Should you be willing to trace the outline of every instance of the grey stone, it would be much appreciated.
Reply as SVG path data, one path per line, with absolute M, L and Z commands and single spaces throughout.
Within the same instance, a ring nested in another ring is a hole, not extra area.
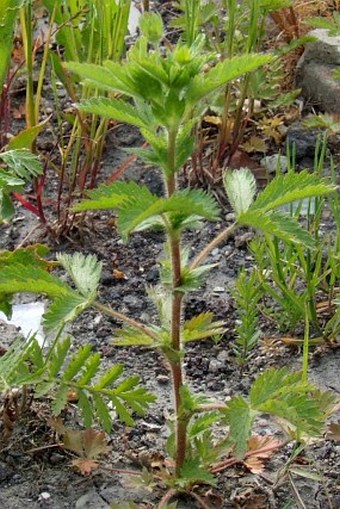
M 285 156 L 280 155 L 282 154 L 272 154 L 274 155 L 264 157 L 261 161 L 261 165 L 266 169 L 269 174 L 275 174 L 278 168 L 280 169 L 282 173 L 286 173 L 288 170 L 288 158 Z
M 228 362 L 229 360 L 229 355 L 227 351 L 223 350 L 218 354 L 217 359 L 218 361 L 224 364 Z
M 236 214 L 233 212 L 227 213 L 225 217 L 226 221 L 234 222 L 236 218 Z
M 222 367 L 222 363 L 215 359 L 212 359 L 209 363 L 209 372 L 213 373 L 217 373 L 221 368 Z
M 225 292 L 225 288 L 221 286 L 217 286 L 213 288 L 213 292 L 216 293 L 221 293 Z
M 306 62 L 314 61 L 322 64 L 333 65 L 340 65 L 340 36 L 331 36 L 328 29 L 320 29 L 315 29 L 309 32 L 309 35 L 315 38 L 315 41 L 307 44 L 302 59 Z
M 110 509 L 110 505 L 104 501 L 101 497 L 95 490 L 92 490 L 87 493 L 81 496 L 77 501 L 75 507 L 75 509 Z
M 162 385 L 165 385 L 169 383 L 169 376 L 160 374 L 160 375 L 157 376 L 156 379 L 157 382 Z
M 315 150 L 317 141 L 318 133 L 314 130 L 309 129 L 305 127 L 299 122 L 295 122 L 289 127 L 287 135 L 287 142 L 291 148 L 294 144 L 295 156 L 297 162 L 301 162 L 303 158 L 314 159 Z
M 317 29 L 312 31 L 308 34 L 315 37 L 315 42 L 307 44 L 304 53 L 298 62 L 296 80 L 297 86 L 302 89 L 302 95 L 317 105 L 323 110 L 331 113 L 340 114 L 340 82 L 334 78 L 334 70 L 340 67 L 340 36 L 330 36 L 328 30 L 324 29 Z
M 340 114 L 340 82 L 333 77 L 335 67 L 315 62 L 309 62 L 300 67 L 297 73 L 297 86 L 302 89 L 302 93 L 304 97 L 313 102 L 313 104 L 318 105 L 323 111 L 331 113 Z

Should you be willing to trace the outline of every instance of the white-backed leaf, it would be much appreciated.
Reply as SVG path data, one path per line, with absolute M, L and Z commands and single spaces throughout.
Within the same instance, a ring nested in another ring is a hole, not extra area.
M 96 294 L 101 275 L 102 265 L 94 255 L 85 255 L 81 253 L 76 253 L 72 255 L 58 253 L 57 258 L 61 264 L 69 274 L 75 284 L 78 291 L 86 298 L 93 298 Z
M 253 202 L 257 190 L 255 177 L 249 168 L 239 168 L 241 169 L 232 171 L 228 170 L 224 173 L 223 180 L 224 185 L 229 201 L 237 215 L 247 211 Z
M 0 154 L 0 158 L 4 161 L 10 170 L 17 176 L 26 180 L 29 178 L 39 176 L 42 172 L 42 166 L 40 161 L 38 157 L 26 149 L 19 149 L 15 150 L 9 150 L 4 152 Z

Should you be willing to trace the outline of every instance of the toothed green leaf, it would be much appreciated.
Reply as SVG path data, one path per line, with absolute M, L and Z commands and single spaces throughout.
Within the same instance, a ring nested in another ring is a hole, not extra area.
M 100 210 L 115 209 L 122 205 L 127 200 L 131 194 L 137 194 L 141 188 L 136 182 L 115 182 L 112 184 L 99 186 L 98 189 L 87 191 L 88 199 L 81 202 L 73 207 L 73 211 Z M 147 189 L 144 185 L 141 192 Z
M 102 263 L 98 261 L 96 257 L 92 255 L 84 255 L 81 253 L 76 253 L 72 255 L 62 254 L 58 253 L 57 258 L 58 260 L 68 273 L 75 284 L 78 291 L 86 298 L 94 298 L 96 295 L 98 285 L 100 280 L 102 267 Z
M 272 57 L 267 55 L 251 54 L 244 54 L 246 55 L 236 56 L 231 59 L 227 59 L 219 63 L 205 74 L 201 74 L 193 79 L 188 89 L 188 98 L 193 104 L 221 86 L 243 74 L 250 72 L 263 65 L 271 61 Z
M 253 407 L 259 407 L 261 404 L 269 399 L 274 399 L 284 392 L 289 391 L 295 386 L 300 383 L 301 377 L 299 373 L 297 372 L 290 373 L 285 367 L 279 370 L 275 369 L 268 369 L 261 375 L 257 377 L 250 390 L 250 402 Z
M 99 98 L 94 98 L 81 103 L 79 108 L 81 111 L 96 114 L 108 118 L 127 123 L 141 128 L 146 127 L 145 120 L 138 115 L 138 110 L 132 105 L 123 100 L 101 97 Z
M 114 90 L 130 96 L 134 96 L 135 92 L 128 78 L 125 67 L 118 63 L 112 62 L 108 65 L 104 66 L 92 64 L 73 62 L 63 63 L 63 66 L 80 76 L 81 78 L 86 79 L 88 84 L 98 89 L 111 91 Z
M 60 280 L 41 268 L 30 265 L 25 265 L 18 263 L 2 267 L 0 271 L 0 293 L 12 294 L 19 293 L 32 293 L 43 294 L 50 298 L 56 298 L 65 296 L 69 294 L 71 290 L 67 285 Z
M 250 437 L 253 421 L 256 415 L 256 412 L 252 410 L 248 402 L 242 396 L 235 396 L 227 403 L 227 409 L 225 412 L 226 418 L 230 429 L 229 436 L 235 447 L 234 451 L 235 455 L 238 459 L 242 459 L 247 451 L 248 447 L 248 441 Z
M 91 301 L 76 293 L 69 291 L 69 293 L 64 295 L 62 298 L 57 298 L 52 302 L 43 316 L 43 324 L 44 328 L 48 333 L 59 328 L 64 324 L 73 320 L 83 311 L 89 306 L 91 305 Z
M 214 220 L 218 219 L 218 207 L 215 200 L 209 194 L 202 190 L 191 189 L 187 189 L 174 194 L 169 198 L 160 198 L 150 193 L 139 193 L 126 200 L 120 209 L 118 224 L 119 229 L 121 233 L 125 238 L 133 231 L 142 226 L 144 222 L 155 216 L 161 216 L 166 213 L 174 229 L 180 228 L 189 217 L 196 216 Z
M 184 342 L 196 341 L 214 336 L 223 334 L 225 331 L 225 322 L 221 321 L 213 321 L 214 314 L 210 312 L 206 312 L 200 314 L 185 322 L 182 333 L 182 338 Z
M 299 173 L 291 172 L 284 175 L 277 175 L 258 196 L 250 210 L 260 210 L 264 213 L 292 202 L 312 197 L 321 196 L 334 192 L 336 188 L 328 179 L 320 177 L 305 170 Z
M 115 346 L 138 346 L 155 347 L 157 346 L 154 340 L 147 335 L 142 333 L 138 330 L 132 327 L 125 327 L 122 329 L 116 331 L 116 335 L 112 341 Z
M 315 242 L 314 240 L 307 230 L 303 229 L 295 218 L 283 213 L 271 211 L 265 213 L 261 210 L 254 210 L 251 208 L 246 212 L 241 214 L 238 218 L 239 224 L 250 226 L 261 231 L 266 235 L 270 235 L 275 236 L 284 241 L 301 244 L 311 249 L 315 248 Z
M 186 461 L 181 469 L 180 474 L 180 478 L 176 481 L 184 487 L 189 484 L 201 483 L 208 484 L 212 486 L 216 486 L 217 482 L 213 475 L 207 470 L 200 466 L 198 458 L 193 458 Z

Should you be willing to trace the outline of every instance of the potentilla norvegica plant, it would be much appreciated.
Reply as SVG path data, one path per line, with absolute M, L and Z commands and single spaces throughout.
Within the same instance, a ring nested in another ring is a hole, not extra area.
M 237 217 L 235 223 L 224 230 L 191 260 L 182 241 L 183 232 L 190 228 L 200 228 L 200 220 L 218 221 L 220 214 L 218 205 L 210 194 L 200 189 L 179 189 L 177 174 L 193 152 L 195 141 L 191 133 L 210 93 L 236 77 L 251 71 L 270 60 L 266 55 L 250 54 L 216 64 L 213 56 L 202 53 L 200 39 L 189 47 L 180 41 L 174 48 L 149 50 L 148 34 L 152 32 L 152 43 L 157 47 L 154 25 L 160 26 L 159 16 L 151 15 L 143 24 L 143 33 L 123 64 L 108 62 L 102 66 L 74 63 L 68 65 L 69 69 L 88 81 L 86 85 L 107 90 L 113 96 L 117 92 L 129 97 L 130 101 L 107 97 L 99 97 L 81 104 L 79 109 L 138 126 L 149 145 L 145 150 L 135 150 L 146 162 L 159 166 L 164 182 L 164 197 L 156 196 L 147 187 L 131 182 L 119 182 L 88 192 L 88 199 L 76 206 L 75 211 L 115 209 L 118 213 L 117 229 L 125 242 L 133 232 L 154 229 L 165 231 L 166 236 L 160 286 L 154 289 L 159 315 L 157 324 L 143 324 L 98 301 L 98 287 L 101 266 L 92 256 L 76 255 L 59 255 L 58 260 L 70 276 L 75 286 L 73 290 L 47 271 L 40 260 L 32 281 L 32 268 L 13 258 L 0 270 L 0 292 L 4 308 L 9 311 L 9 295 L 21 291 L 42 292 L 54 300 L 45 317 L 45 323 L 50 330 L 59 329 L 89 306 L 123 322 L 126 326 L 116 333 L 115 345 L 140 346 L 157 349 L 167 362 L 171 374 L 174 412 L 173 431 L 168 441 L 168 453 L 173 457 L 173 467 L 164 473 L 164 481 L 171 487 L 159 507 L 165 507 L 175 490 L 188 492 L 198 482 L 214 484 L 213 472 L 217 472 L 229 464 L 219 460 L 227 448 L 232 448 L 234 456 L 242 460 L 247 450 L 253 422 L 258 413 L 265 412 L 289 421 L 295 438 L 320 433 L 326 413 L 311 385 L 302 381 L 299 373 L 290 374 L 287 370 L 270 370 L 261 375 L 252 386 L 249 399 L 237 395 L 227 404 L 209 400 L 206 396 L 194 394 L 186 382 L 183 370 L 186 343 L 224 333 L 224 323 L 214 321 L 211 313 L 206 312 L 183 322 L 183 308 L 188 292 L 199 289 L 203 277 L 213 266 L 203 264 L 214 247 L 225 241 L 240 226 L 250 226 L 281 239 L 313 247 L 313 238 L 293 218 L 276 209 L 290 202 L 333 192 L 335 188 L 329 181 L 305 172 L 276 177 L 256 199 L 256 181 L 248 169 L 225 173 L 224 187 Z M 66 382 L 70 386 L 78 370 L 81 374 L 80 391 L 92 378 L 97 371 L 83 354 L 67 373 Z M 228 430 L 226 439 L 216 444 L 210 427 L 216 423 Z M 80 403 L 89 424 L 91 413 L 83 397 Z M 58 411 L 67 403 L 65 388 L 59 397 Z M 116 396 L 112 402 L 124 418 L 122 406 Z M 108 414 L 101 401 L 96 411 L 98 415 Z M 127 401 L 135 402 L 131 394 Z

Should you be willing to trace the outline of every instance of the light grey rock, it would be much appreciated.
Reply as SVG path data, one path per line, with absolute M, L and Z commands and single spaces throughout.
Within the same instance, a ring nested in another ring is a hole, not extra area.
M 236 218 L 236 214 L 233 212 L 229 212 L 231 213 L 226 214 L 225 218 L 226 220 L 227 221 L 234 222 Z
M 315 38 L 315 42 L 307 43 L 302 59 L 307 62 L 313 61 L 329 65 L 340 65 L 340 36 L 330 36 L 328 30 L 319 28 L 320 29 L 315 29 L 309 32 L 309 35 Z
M 270 175 L 276 173 L 278 167 L 279 168 L 280 168 L 281 173 L 286 173 L 288 169 L 288 158 L 279 154 L 275 154 L 273 155 L 264 157 L 261 161 L 261 165 L 265 168 Z
M 222 363 L 215 359 L 212 359 L 209 363 L 209 372 L 212 373 L 217 373 L 220 369 L 222 367 Z
M 315 29 L 308 34 L 316 38 L 314 42 L 307 44 L 304 53 L 298 62 L 296 80 L 296 85 L 302 89 L 302 95 L 325 111 L 331 113 L 340 114 L 340 82 L 334 78 L 334 70 L 340 67 L 340 36 L 330 36 L 328 30 L 324 29 Z
M 94 490 L 92 490 L 87 493 L 81 496 L 76 502 L 75 509 L 110 509 L 110 505 L 104 501 L 102 497 Z
M 229 360 L 229 355 L 227 351 L 223 350 L 217 355 L 217 360 L 222 363 L 224 364 L 228 362 Z

